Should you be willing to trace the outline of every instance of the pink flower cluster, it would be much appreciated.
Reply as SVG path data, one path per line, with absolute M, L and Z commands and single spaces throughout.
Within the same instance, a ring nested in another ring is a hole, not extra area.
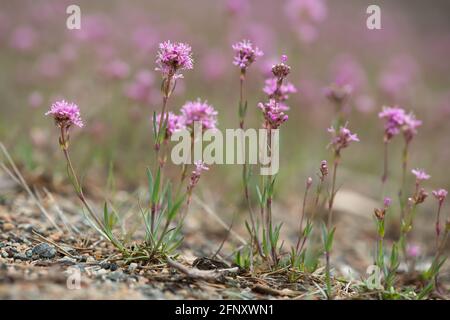
M 378 115 L 380 119 L 385 119 L 385 139 L 388 141 L 392 139 L 396 135 L 403 132 L 405 138 L 407 142 L 411 141 L 413 137 L 417 134 L 417 129 L 422 123 L 422 121 L 416 119 L 415 115 L 411 111 L 408 115 L 405 110 L 396 106 L 394 107 L 383 107 L 383 109 Z
M 188 185 L 188 191 L 190 191 L 197 185 L 202 173 L 209 170 L 208 166 L 202 161 L 200 160 L 194 162 L 195 169 L 192 171 L 189 184 Z
M 166 138 L 170 137 L 172 134 L 178 131 L 186 128 L 186 126 L 183 117 L 175 114 L 169 111 L 168 115 L 166 131 Z M 161 119 L 161 114 L 158 114 L 156 118 L 156 123 L 157 127 L 159 127 Z
M 288 120 L 288 115 L 284 114 L 281 104 L 274 99 L 270 99 L 268 103 L 259 103 L 258 106 L 262 111 L 264 116 L 265 122 L 265 127 L 268 129 L 275 129 L 279 128 L 282 124 Z
M 428 174 L 422 169 L 413 169 L 411 172 L 416 178 L 417 183 L 420 183 L 421 181 L 428 180 L 431 176 Z
M 165 41 L 167 42 L 160 43 L 156 63 L 159 66 L 155 69 L 161 72 L 164 77 L 182 78 L 184 76 L 178 71 L 193 69 L 193 61 L 192 57 L 191 48 L 188 44 L 182 43 L 173 43 L 169 41 Z
M 234 59 L 233 64 L 245 71 L 258 57 L 263 56 L 263 52 L 257 47 L 254 47 L 252 43 L 248 40 L 243 40 L 231 46 L 235 52 L 235 56 Z
M 201 122 L 203 130 L 212 129 L 216 129 L 218 112 L 210 105 L 206 101 L 202 102 L 199 98 L 195 101 L 189 101 L 184 104 L 181 109 L 181 116 L 183 120 L 186 127 L 193 128 L 194 122 Z
M 441 203 L 444 201 L 448 194 L 448 191 L 444 189 L 440 189 L 432 191 L 433 196 Z
M 330 144 L 333 148 L 335 152 L 339 154 L 340 150 L 349 146 L 351 142 L 358 142 L 360 141 L 357 135 L 358 134 L 353 134 L 347 127 L 347 123 L 345 126 L 341 126 L 338 131 L 333 127 L 329 127 L 328 131 L 332 136 Z
M 63 101 L 58 101 L 52 104 L 50 110 L 45 113 L 46 116 L 49 115 L 53 116 L 56 125 L 61 128 L 68 128 L 72 125 L 75 125 L 79 127 L 83 127 L 83 123 L 81 118 L 79 109 L 77 105 L 73 103 L 66 102 L 65 100 L 61 100 Z
M 282 102 L 286 101 L 289 97 L 289 94 L 298 92 L 296 88 L 291 82 L 285 82 L 279 86 L 277 84 L 277 78 L 270 78 L 265 80 L 265 85 L 262 91 L 267 94 L 271 98 L 275 99 L 279 101 L 280 107 L 284 111 L 290 108 Z

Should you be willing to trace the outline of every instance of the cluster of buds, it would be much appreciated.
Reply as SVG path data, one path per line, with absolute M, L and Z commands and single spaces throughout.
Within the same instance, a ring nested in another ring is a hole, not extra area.
M 428 194 L 425 190 L 424 188 L 420 188 L 413 196 L 413 197 L 409 199 L 409 201 L 416 205 L 420 204 L 424 202 L 428 196 Z
M 287 60 L 287 56 L 286 55 L 282 55 L 281 58 L 281 62 L 277 64 L 273 65 L 272 70 L 273 75 L 279 80 L 277 81 L 281 81 L 287 77 L 287 75 L 289 75 L 291 69 L 289 65 L 286 64 Z
M 200 179 L 201 175 L 203 171 L 208 171 L 209 169 L 208 167 L 203 161 L 199 160 L 194 163 L 195 167 L 191 174 L 190 181 L 187 188 L 188 193 L 191 193 L 192 191 L 198 183 Z
M 331 84 L 331 85 L 325 88 L 323 92 L 326 98 L 337 105 L 341 105 L 341 106 L 349 99 L 351 94 L 353 90 L 351 86 L 349 85 L 343 85 Z
M 321 177 L 322 181 L 329 173 L 328 165 L 326 160 L 322 160 L 321 163 L 320 167 Z
M 382 220 L 384 220 L 387 210 L 390 206 L 392 201 L 390 198 L 386 197 L 384 200 L 384 206 L 382 209 L 378 208 L 376 208 L 374 209 L 374 213 L 377 219 L 381 221 Z
M 343 125 L 345 126 L 341 126 L 337 131 L 334 127 L 329 128 L 328 131 L 332 136 L 329 146 L 330 146 L 334 149 L 336 154 L 339 155 L 341 150 L 342 149 L 347 148 L 350 144 L 352 141 L 358 142 L 360 141 L 357 135 L 353 133 L 347 128 L 347 124 Z

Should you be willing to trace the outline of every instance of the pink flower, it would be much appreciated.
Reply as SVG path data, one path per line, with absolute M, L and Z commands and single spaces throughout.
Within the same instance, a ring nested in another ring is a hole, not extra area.
M 185 125 L 193 130 L 194 122 L 201 122 L 203 130 L 212 129 L 216 129 L 218 112 L 210 105 L 206 101 L 202 102 L 199 98 L 195 101 L 189 101 L 184 104 L 181 108 L 181 115 L 183 118 Z
M 426 173 L 423 169 L 413 169 L 411 170 L 412 174 L 416 176 L 416 180 L 418 184 L 421 181 L 428 180 L 431 176 Z
M 77 105 L 73 103 L 65 102 L 67 101 L 64 100 L 53 103 L 49 111 L 44 114 L 47 115 L 51 115 L 54 117 L 55 123 L 58 127 L 63 128 L 68 128 L 72 125 L 75 125 L 79 127 L 83 127 L 83 123 L 81 118 L 79 109 Z
M 243 40 L 231 46 L 235 52 L 233 64 L 241 68 L 241 70 L 245 70 L 259 57 L 263 56 L 263 52 L 257 47 L 253 47 L 253 44 L 248 40 Z
M 183 117 L 175 114 L 169 111 L 168 116 L 166 131 L 166 138 L 170 137 L 172 134 L 178 131 L 186 128 Z M 158 129 L 161 119 L 161 114 L 158 114 L 156 118 L 156 123 Z
M 270 98 L 275 99 L 280 103 L 280 107 L 285 110 L 289 109 L 283 102 L 289 98 L 289 94 L 298 92 L 296 88 L 291 82 L 284 82 L 278 87 L 276 78 L 270 78 L 265 80 L 265 85 L 263 90 Z
M 330 144 L 332 146 L 336 153 L 339 153 L 341 149 L 345 148 L 349 146 L 351 142 L 358 142 L 360 141 L 357 135 L 358 134 L 353 134 L 347 127 L 347 123 L 345 126 L 341 126 L 338 131 L 333 127 L 329 127 L 328 131 L 332 136 Z
M 384 207 L 387 208 L 391 205 L 392 201 L 391 198 L 387 197 L 385 197 L 384 200 Z
M 422 121 L 416 119 L 415 115 L 411 112 L 404 117 L 403 133 L 406 141 L 409 142 L 411 141 L 413 137 L 417 134 L 417 128 L 422 125 Z
M 411 244 L 407 246 L 407 255 L 412 258 L 416 258 L 421 254 L 421 250 L 420 246 Z
M 31 27 L 27 26 L 21 26 L 14 30 L 11 37 L 10 42 L 10 46 L 16 50 L 26 52 L 32 50 L 36 44 L 37 40 L 37 35 L 35 31 Z
M 258 103 L 258 108 L 262 110 L 265 121 L 265 127 L 268 129 L 275 129 L 279 128 L 282 124 L 288 120 L 288 115 L 284 114 L 281 104 L 274 99 L 270 99 L 268 103 Z
M 173 43 L 169 41 L 165 41 L 167 42 L 160 43 L 156 63 L 158 67 L 154 70 L 160 71 L 164 77 L 172 77 L 175 79 L 184 77 L 179 73 L 179 71 L 193 69 L 193 61 L 192 57 L 191 48 L 188 44 L 184 43 Z
M 405 110 L 396 106 L 394 107 L 388 107 L 384 106 L 382 111 L 378 114 L 378 118 L 386 120 L 385 125 L 385 136 L 387 140 L 391 139 L 396 135 L 400 133 L 403 125 L 405 121 L 405 117 L 406 115 Z
M 448 191 L 444 189 L 440 189 L 432 191 L 433 196 L 441 203 L 444 201 L 448 194 Z

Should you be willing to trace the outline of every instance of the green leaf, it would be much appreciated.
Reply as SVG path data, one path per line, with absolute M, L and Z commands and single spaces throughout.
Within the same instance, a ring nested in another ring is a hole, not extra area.
M 160 180 L 160 167 L 158 167 L 158 169 L 155 181 L 153 186 L 153 190 L 151 198 L 151 202 L 154 206 L 155 205 L 158 203 L 159 198 Z
M 148 183 L 149 195 L 152 195 L 153 193 L 153 178 L 150 168 L 147 168 L 147 175 Z
M 264 199 L 262 194 L 261 193 L 260 189 L 258 185 L 256 185 L 256 190 L 258 198 L 258 200 L 261 206 L 264 205 L 265 201 L 265 199 Z

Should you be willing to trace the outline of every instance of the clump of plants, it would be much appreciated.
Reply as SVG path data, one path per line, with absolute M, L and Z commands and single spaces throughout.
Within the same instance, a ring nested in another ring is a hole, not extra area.
M 203 161 L 187 162 L 181 165 L 178 179 L 170 179 L 166 173 L 171 137 L 182 130 L 187 130 L 194 138 L 195 124 L 200 122 L 200 131 L 216 129 L 218 112 L 206 101 L 200 99 L 186 102 L 177 114 L 170 105 L 172 94 L 183 77 L 182 71 L 193 69 L 191 47 L 187 44 L 168 41 L 160 44 L 156 60 L 157 68 L 161 75 L 161 91 L 162 99 L 161 112 L 152 114 L 154 161 L 147 169 L 148 194 L 144 202 L 138 201 L 146 237 L 132 245 L 116 234 L 114 229 L 120 217 L 112 205 L 105 200 L 102 215 L 86 198 L 81 181 L 70 158 L 70 132 L 75 127 L 83 128 L 83 124 L 78 105 L 63 100 L 55 102 L 46 114 L 53 117 L 59 132 L 59 143 L 67 164 L 67 174 L 77 196 L 83 205 L 85 216 L 95 229 L 115 246 L 127 262 L 138 260 L 151 262 L 161 261 L 173 254 L 183 241 L 182 228 L 188 213 L 193 193 L 208 166 Z M 248 245 L 235 251 L 235 263 L 252 274 L 286 268 L 296 274 L 314 272 L 319 266 L 319 256 L 323 256 L 324 293 L 328 299 L 334 298 L 333 285 L 332 251 L 336 228 L 333 223 L 335 198 L 338 191 L 338 172 L 343 160 L 344 151 L 360 139 L 350 130 L 346 119 L 351 90 L 334 84 L 326 89 L 325 95 L 335 105 L 336 111 L 332 126 L 327 130 L 331 137 L 328 148 L 331 152 L 331 161 L 322 160 L 318 166 L 317 178 L 308 177 L 305 182 L 298 224 L 297 237 L 289 249 L 284 249 L 284 241 L 280 238 L 282 224 L 275 224 L 273 206 L 277 174 L 271 171 L 254 180 L 252 167 L 245 163 L 242 167 L 242 191 L 248 212 L 248 219 L 245 223 L 249 236 Z M 374 210 L 377 237 L 374 263 L 381 272 L 381 297 L 390 298 L 397 295 L 396 282 L 401 264 L 405 266 L 406 272 L 412 272 L 415 264 L 407 250 L 416 215 L 429 194 L 422 185 L 431 177 L 423 170 L 414 168 L 411 172 L 415 177 L 415 185 L 410 191 L 407 182 L 410 148 L 418 129 L 422 124 L 413 113 L 397 107 L 384 107 L 378 117 L 385 121 L 383 142 L 384 148 L 381 206 Z M 266 79 L 263 91 L 267 95 L 266 100 L 257 104 L 257 108 L 260 112 L 261 126 L 267 133 L 262 142 L 263 150 L 270 161 L 273 152 L 277 152 L 279 133 L 284 123 L 289 120 L 287 102 L 290 94 L 296 92 L 295 86 L 287 80 L 291 71 L 287 56 L 283 55 L 278 63 L 273 65 L 271 78 Z M 389 176 L 388 171 L 389 164 L 388 145 L 398 135 L 403 136 L 404 146 L 401 162 L 402 175 L 398 193 L 400 227 L 399 236 L 388 251 L 385 238 L 385 215 L 394 214 L 393 198 L 384 195 Z M 436 240 L 435 255 L 430 267 L 419 277 L 423 284 L 414 294 L 418 298 L 426 298 L 434 289 L 439 290 L 439 272 L 446 259 L 444 250 L 450 228 L 450 219 L 442 224 L 441 211 L 448 192 L 443 188 L 432 192 L 438 203 L 435 226 Z M 232 46 L 235 54 L 233 64 L 239 68 L 239 86 L 238 123 L 241 130 L 245 129 L 248 105 L 245 95 L 246 76 L 251 66 L 263 53 L 249 41 L 245 40 Z M 323 238 L 319 255 L 313 253 L 312 236 L 314 229 L 318 229 Z M 327 220 L 316 224 L 317 213 L 322 209 L 327 211 Z M 256 198 L 259 209 L 255 209 L 252 201 Z M 186 157 L 192 159 L 192 153 Z

